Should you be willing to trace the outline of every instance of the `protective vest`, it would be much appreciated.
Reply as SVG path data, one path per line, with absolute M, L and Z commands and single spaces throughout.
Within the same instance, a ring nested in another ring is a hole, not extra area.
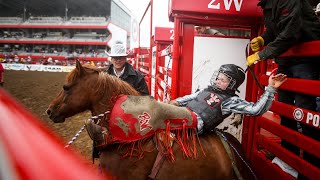
M 195 99 L 189 102 L 188 101 L 187 107 L 189 108 L 194 112 L 198 114 L 204 122 L 203 133 L 208 132 L 212 130 L 223 121 L 226 117 L 230 115 L 230 114 L 226 115 L 222 115 L 221 107 L 221 103 L 225 100 L 231 97 L 236 96 L 235 94 L 227 94 L 211 89 L 207 88 L 198 94 L 198 95 Z

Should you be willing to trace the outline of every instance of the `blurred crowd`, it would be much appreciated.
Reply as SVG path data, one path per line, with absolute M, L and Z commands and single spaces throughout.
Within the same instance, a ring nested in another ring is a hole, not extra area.
M 5 56 L 4 58 L 0 58 L 0 62 L 3 63 L 22 64 L 36 64 L 41 65 L 39 64 L 46 65 L 52 65 L 67 66 L 71 66 L 75 65 L 75 58 L 63 60 L 54 59 L 50 57 L 34 58 L 32 58 L 29 56 L 25 58 L 23 57 L 18 57 L 18 55 L 14 55 L 13 57 L 9 57 Z M 81 64 L 88 64 L 99 67 L 105 67 L 109 65 L 109 61 L 108 60 L 104 61 L 97 61 L 83 60 L 79 60 Z

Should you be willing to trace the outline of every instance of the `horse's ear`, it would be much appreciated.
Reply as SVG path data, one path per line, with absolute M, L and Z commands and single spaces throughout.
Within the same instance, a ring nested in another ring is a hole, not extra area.
M 76 61 L 76 68 L 79 73 L 80 76 L 84 74 L 85 72 L 85 70 L 78 59 Z

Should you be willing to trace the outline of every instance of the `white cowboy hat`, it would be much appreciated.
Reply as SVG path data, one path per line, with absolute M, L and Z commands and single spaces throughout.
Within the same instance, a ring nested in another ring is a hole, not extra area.
M 318 3 L 316 7 L 315 12 L 316 13 L 320 12 L 320 3 Z
M 126 53 L 126 50 L 125 46 L 121 43 L 115 43 L 113 46 L 112 44 L 111 51 L 109 54 L 107 51 L 107 55 L 110 57 L 123 57 L 128 56 L 128 53 Z

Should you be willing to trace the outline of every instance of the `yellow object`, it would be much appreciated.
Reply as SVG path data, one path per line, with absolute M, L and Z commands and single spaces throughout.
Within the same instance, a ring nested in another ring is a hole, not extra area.
M 264 44 L 264 39 L 260 36 L 257 37 L 251 40 L 250 46 L 253 52 L 259 51 L 262 46 L 263 48 Z
M 246 65 L 249 66 L 253 65 L 255 62 L 260 60 L 260 58 L 257 51 L 256 53 L 255 51 L 255 53 L 251 55 L 248 57 L 247 56 L 247 61 Z
M 91 66 L 95 66 L 95 64 L 92 60 L 90 64 Z

